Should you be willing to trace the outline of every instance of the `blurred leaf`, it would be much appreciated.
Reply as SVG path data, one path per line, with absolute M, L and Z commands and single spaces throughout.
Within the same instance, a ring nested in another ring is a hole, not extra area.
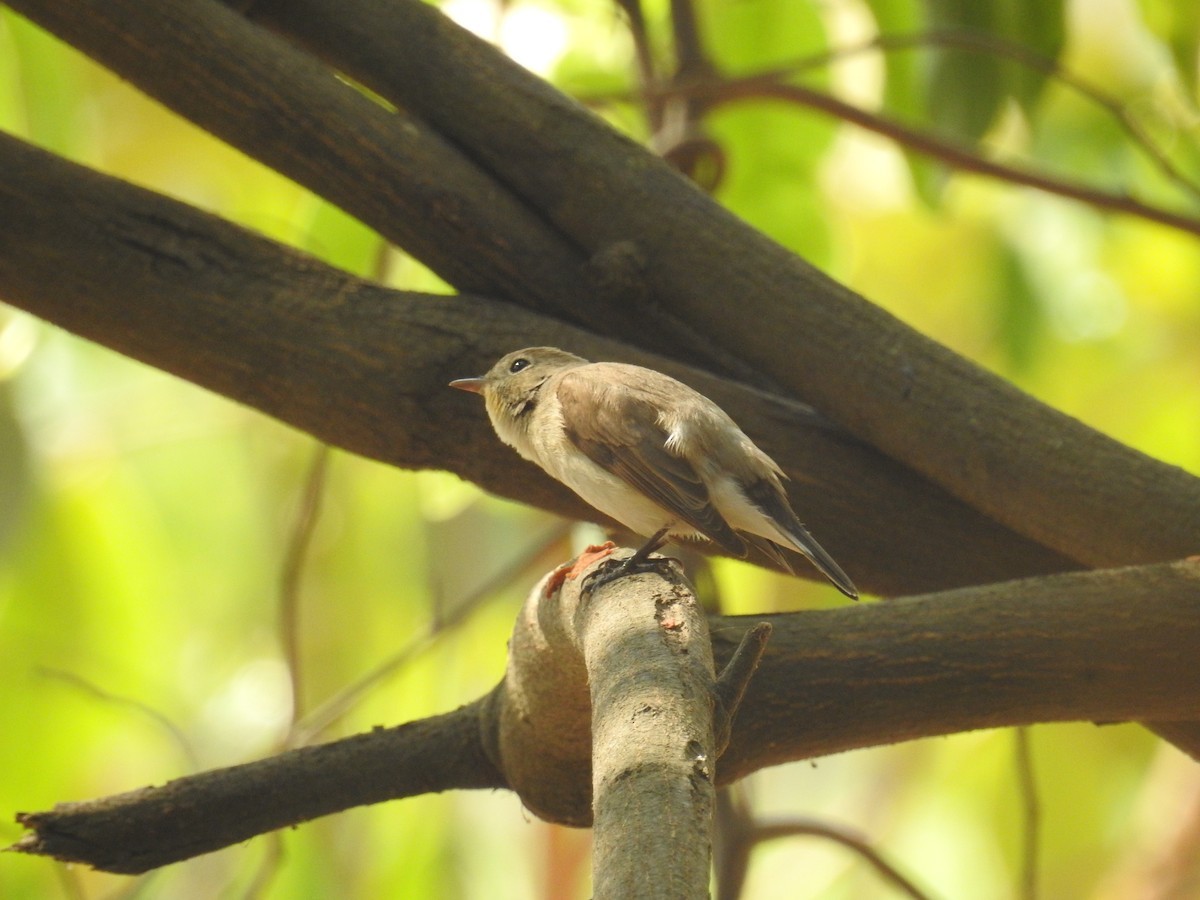
M 1035 291 L 1022 265 L 1020 257 L 1008 244 L 1000 243 L 995 297 L 999 343 L 1009 366 L 1016 372 L 1025 371 L 1038 359 L 1039 340 L 1044 332 L 1044 321 Z
M 326 262 L 360 276 L 372 277 L 379 255 L 384 249 L 383 239 L 371 229 L 326 200 L 312 196 L 308 205 L 308 222 L 300 222 L 303 232 L 299 246 Z
M 884 108 L 889 116 L 907 124 L 918 124 L 925 119 L 927 85 L 931 66 L 929 49 L 918 46 L 889 49 L 883 54 L 885 69 Z M 885 38 L 915 35 L 921 30 L 925 20 L 922 0 L 870 0 L 869 4 L 880 35 Z M 931 208 L 937 208 L 948 173 L 944 165 L 906 147 L 899 147 L 908 167 L 914 189 L 918 197 Z
M 699 0 L 695 3 L 700 21 L 701 40 L 720 70 L 732 76 L 749 73 L 788 63 L 796 59 L 825 51 L 829 47 L 824 22 L 815 4 L 775 0 L 752 0 L 748 2 L 729 2 L 725 0 Z
M 837 121 L 779 101 L 741 102 L 720 107 L 706 121 L 706 127 L 725 153 L 725 175 L 717 194 L 719 201 L 777 240 L 820 266 L 829 259 L 830 239 L 823 197 L 818 182 L 819 168 L 840 127 Z M 738 73 L 756 71 L 828 50 L 824 25 L 814 8 L 807 4 L 774 2 L 734 3 L 708 1 L 704 32 L 714 60 L 721 72 Z M 814 74 L 818 82 L 826 80 L 825 69 Z
M 1002 51 L 1001 44 L 1011 45 L 1017 52 L 1031 52 L 1047 60 L 1056 60 L 1065 45 L 1064 16 L 1061 0 L 994 0 L 980 3 L 973 0 L 927 0 L 923 27 L 931 33 L 959 34 L 982 42 L 980 47 L 935 46 L 910 52 L 929 55 L 923 107 L 931 130 L 968 148 L 975 148 L 994 124 L 1010 98 L 1029 116 L 1032 112 L 1048 81 L 1042 68 L 1020 62 Z M 918 193 L 929 205 L 937 207 L 948 174 L 944 165 L 909 152 L 910 167 Z M 883 2 L 875 3 L 876 16 L 896 14 Z M 985 48 L 989 42 L 996 44 L 995 51 Z M 888 57 L 902 55 L 893 51 Z
M 1172 57 L 1181 83 L 1194 102 L 1200 94 L 1200 3 L 1175 0 L 1141 0 L 1141 5 L 1149 26 L 1161 36 Z
M 1065 45 L 1065 24 L 1062 0 L 1012 0 L 1004 36 L 1019 46 L 1032 51 L 1048 60 L 1057 61 Z M 1011 74 L 1008 79 L 1009 91 L 1029 116 L 1047 84 L 1047 75 L 1037 68 L 1017 63 L 1008 63 L 1006 67 Z
M 0 8 L 0 27 L 7 35 L 8 41 L 0 43 L 1 50 L 6 42 L 13 53 L 5 68 L 13 66 L 13 99 L 9 100 L 10 114 L 19 120 L 32 141 L 45 148 L 68 154 L 77 146 L 83 132 L 84 110 L 74 102 L 83 92 L 81 73 L 84 67 L 57 40 L 6 9 Z M 11 73 L 0 69 L 6 77 Z
M 1007 94 L 1002 63 L 994 54 L 955 48 L 938 48 L 933 50 L 927 97 L 928 114 L 937 132 L 948 135 L 967 145 L 974 145 L 993 123 Z M 972 0 L 929 0 L 927 25 L 931 30 L 961 32 L 996 37 L 1003 33 L 1002 10 L 999 3 Z
M 725 106 L 710 116 L 706 123 L 727 156 L 726 173 L 716 198 L 754 226 L 817 265 L 826 265 L 830 257 L 831 241 L 824 197 L 818 182 L 818 170 L 839 128 L 834 120 L 776 103 L 768 104 Z
M 922 76 L 922 50 L 905 48 L 883 52 L 883 59 L 885 68 L 884 107 L 893 115 L 907 121 L 913 121 L 924 108 L 924 82 Z M 911 35 L 918 31 L 923 20 L 921 3 L 917 0 L 869 0 L 868 4 L 875 20 L 878 33 L 884 38 Z
M 977 142 L 994 122 L 1006 99 L 1013 98 L 1028 115 L 1047 82 L 1047 74 L 1038 66 L 1025 64 L 1004 53 L 1000 45 L 1007 44 L 1050 61 L 1057 60 L 1065 44 L 1064 15 L 1061 0 L 994 0 L 980 3 L 973 0 L 929 0 L 928 26 L 931 30 L 966 34 L 997 45 L 995 51 L 981 48 L 944 48 L 934 51 L 929 90 L 929 111 L 940 130 L 948 129 L 950 134 L 971 143 Z

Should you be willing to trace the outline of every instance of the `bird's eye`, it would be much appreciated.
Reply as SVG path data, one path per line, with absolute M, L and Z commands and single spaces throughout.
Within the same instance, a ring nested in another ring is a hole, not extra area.
M 509 368 L 509 373 L 516 373 L 526 368 L 530 365 L 530 361 L 525 358 L 518 358 L 512 362 Z

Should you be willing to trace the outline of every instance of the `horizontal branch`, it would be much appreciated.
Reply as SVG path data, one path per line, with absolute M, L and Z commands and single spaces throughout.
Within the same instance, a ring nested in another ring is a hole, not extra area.
M 873 605 L 793 615 L 732 617 L 711 627 L 718 662 L 730 655 L 748 623 L 769 620 L 776 628 L 762 667 L 750 687 L 721 768 L 723 778 L 737 779 L 764 766 L 877 744 L 983 728 L 1063 721 L 1180 723 L 1166 737 L 1200 760 L 1200 743 L 1182 721 L 1200 719 L 1200 668 L 1195 665 L 1196 648 L 1200 646 L 1200 557 L 1182 562 L 1062 575 L 983 586 Z
M 103 345 L 242 402 L 344 449 L 406 468 L 445 468 L 504 496 L 578 518 L 598 518 L 598 513 L 496 441 L 479 403 L 445 387 L 450 378 L 478 373 L 506 351 L 530 344 L 557 344 L 595 359 L 621 359 L 670 371 L 721 403 L 790 472 L 793 503 L 860 586 L 877 593 L 907 593 L 1069 569 L 1076 564 L 998 526 L 937 488 L 844 434 L 799 404 L 683 367 L 513 306 L 476 297 L 442 297 L 392 291 L 358 279 L 191 207 L 69 163 L 0 134 L 0 298 Z
M 762 617 L 715 617 L 709 622 L 718 667 L 729 659 L 750 625 L 765 619 L 773 625 L 772 639 L 734 720 L 731 743 L 716 765 L 718 783 L 730 783 L 766 766 L 858 748 L 982 728 L 1068 721 L 1160 721 L 1173 723 L 1173 738 L 1195 738 L 1200 682 L 1194 651 L 1200 644 L 1200 559 L 1175 563 L 1047 577 L 884 603 Z M 31 832 L 16 848 L 122 872 L 140 871 L 352 806 L 454 788 L 491 788 L 512 785 L 531 791 L 530 806 L 559 821 L 577 824 L 591 820 L 590 714 L 585 673 L 578 660 L 545 642 L 538 652 L 537 702 L 503 696 L 506 686 L 453 713 L 176 781 L 167 785 L 20 816 Z M 518 724 L 537 735 L 544 752 L 504 753 L 515 739 L 501 737 L 505 704 L 535 717 Z M 1200 760 L 1200 742 L 1180 744 Z

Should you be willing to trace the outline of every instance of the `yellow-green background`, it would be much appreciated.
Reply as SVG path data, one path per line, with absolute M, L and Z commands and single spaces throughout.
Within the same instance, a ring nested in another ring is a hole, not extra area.
M 250 411 L 0 306 L 0 842 L 19 838 L 13 813 L 120 791 L 271 753 L 287 727 L 289 692 L 278 629 L 281 569 L 315 448 L 311 439 Z M 945 172 L 834 120 L 776 103 L 725 108 L 707 123 L 729 156 L 719 198 L 745 218 L 904 319 L 1053 405 L 1150 454 L 1200 474 L 1200 242 L 1195 237 L 1017 187 Z M 437 714 L 476 697 L 501 677 L 508 631 L 520 599 L 567 541 L 508 581 L 499 574 L 544 546 L 555 522 L 546 515 L 488 498 L 447 474 L 400 472 L 334 452 L 299 597 L 305 708 L 310 710 L 402 651 L 409 656 L 326 736 Z M 339 815 L 132 881 L 8 854 L 0 856 L 0 897 L 32 897 L 588 897 L 588 835 L 541 825 L 509 794 L 472 792 L 417 798 Z M 361 274 L 381 272 L 379 239 L 332 207 L 198 131 L 13 14 L 0 9 L 0 127 L 72 159 L 199 205 Z M 862 752 L 762 773 L 748 787 L 763 815 L 804 815 L 861 832 L 915 881 L 939 897 L 1004 898 L 1019 895 L 1022 834 L 1012 732 L 983 732 Z M 1031 734 L 1042 815 L 1040 882 L 1046 897 L 1140 897 L 1164 864 L 1198 850 L 1179 836 L 1200 819 L 1200 769 L 1135 726 L 1039 725 Z M 996 67 L 969 65 L 938 76 L 921 50 L 890 56 L 887 114 L 959 137 L 981 133 L 988 154 L 1186 211 L 1190 198 L 1155 172 L 1104 112 L 1053 80 L 997 104 L 982 126 L 955 104 L 951 87 L 982 98 L 999 83 Z M 1125 104 L 1182 165 L 1200 178 L 1195 46 L 1200 20 L 1184 3 L 1080 0 L 1064 7 L 1064 64 Z M 706 0 L 699 9 L 716 58 L 730 72 L 746 72 L 870 36 L 875 17 L 901 32 L 936 24 L 915 1 Z M 629 89 L 631 47 L 611 5 L 600 0 L 516 5 L 498 35 L 513 52 L 582 96 Z M 747 897 L 897 897 L 847 851 L 815 839 L 791 839 L 756 852 Z M 719 562 L 718 578 L 730 612 L 839 603 L 831 589 Z M 812 82 L 871 107 L 883 97 L 883 62 L 868 54 L 813 72 Z M 381 270 L 397 286 L 430 288 L 431 276 L 393 252 Z M 489 581 L 493 589 L 460 624 L 428 634 Z M 487 4 L 457 1 L 455 14 L 495 27 L 501 20 Z M 645 138 L 634 106 L 604 107 L 614 122 Z M 661 44 L 665 2 L 647 3 Z

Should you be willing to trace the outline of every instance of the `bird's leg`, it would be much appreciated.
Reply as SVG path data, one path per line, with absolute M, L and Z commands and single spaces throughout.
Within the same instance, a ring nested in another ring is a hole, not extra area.
M 666 543 L 669 527 L 664 527 L 657 532 L 631 556 L 624 560 L 622 565 L 626 571 L 630 571 L 642 565 L 649 557 Z
M 632 555 L 620 561 L 608 562 L 593 572 L 581 589 L 589 592 L 602 585 L 635 571 L 646 563 L 650 555 L 662 547 L 666 541 L 669 527 L 664 527 L 657 532 Z

